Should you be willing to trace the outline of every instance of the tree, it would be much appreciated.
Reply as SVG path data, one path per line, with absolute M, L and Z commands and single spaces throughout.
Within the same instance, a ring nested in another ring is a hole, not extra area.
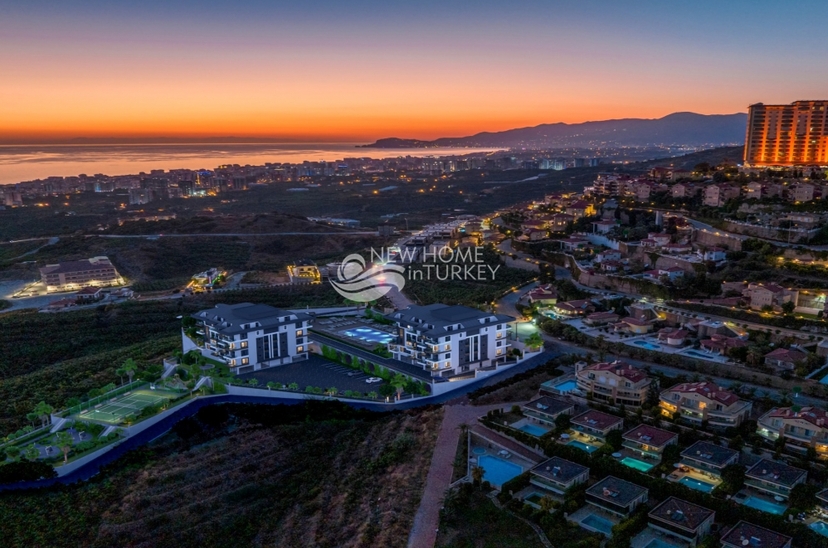
M 34 428 L 36 421 L 40 418 L 39 414 L 35 412 L 25 414 L 27 419 Z
M 474 485 L 478 486 L 482 483 L 485 471 L 481 466 L 474 466 L 471 470 L 471 475 Z
M 21 449 L 19 447 L 15 446 L 10 446 L 5 449 L 7 455 L 10 459 L 15 460 L 19 457 L 21 453 Z
M 525 343 L 528 347 L 537 349 L 543 345 L 543 340 L 541 336 L 538 332 L 535 332 L 526 338 Z
M 42 425 L 44 427 L 48 424 L 51 414 L 54 410 L 52 406 L 47 404 L 43 401 L 41 401 L 34 408 L 33 412 L 37 414 L 41 421 Z
M 290 390 L 295 391 L 299 389 L 299 385 L 298 384 L 294 382 L 289 384 L 288 387 Z
M 789 501 L 791 508 L 806 512 L 811 510 L 817 504 L 816 494 L 820 489 L 815 485 L 806 484 L 802 483 L 795 486 L 791 491 Z
M 571 424 L 571 416 L 566 413 L 562 413 L 555 418 L 556 432 L 560 433 L 564 432 L 570 428 Z
M 335 387 L 329 387 L 326 391 L 326 395 L 328 395 L 332 397 L 337 395 L 338 393 L 338 389 Z
M 131 357 L 124 362 L 122 366 L 124 372 L 128 377 L 131 384 L 133 379 L 133 378 L 137 370 L 137 364 Z
M 268 381 L 266 385 L 269 391 L 276 387 L 276 383 L 272 381 Z
M 398 373 L 391 379 L 390 384 L 395 388 L 397 395 L 397 399 L 400 398 L 404 390 L 404 388 L 407 383 L 407 378 L 403 375 Z
M 368 392 L 367 396 L 372 399 L 377 399 L 378 395 L 377 392 L 371 391 L 369 392 Z
M 34 444 L 32 443 L 25 449 L 24 454 L 25 458 L 30 461 L 35 461 L 40 455 L 40 451 L 36 448 Z
M 793 313 L 796 306 L 794 302 L 790 301 L 783 303 L 781 307 L 783 312 L 785 315 L 789 315 Z
M 546 513 L 550 512 L 554 510 L 555 502 L 549 495 L 545 495 L 540 499 L 539 503 L 541 510 Z
M 56 436 L 56 444 L 64 454 L 64 464 L 68 462 L 68 455 L 71 450 L 73 442 L 73 438 L 69 433 L 64 431 L 59 431 Z
M 721 476 L 723 482 L 727 485 L 730 492 L 734 493 L 740 490 L 744 486 L 745 470 L 745 466 L 738 464 L 731 464 L 726 466 L 722 469 Z
M 115 369 L 115 374 L 119 376 L 119 381 L 122 386 L 123 384 L 123 377 L 126 373 L 125 369 L 122 367 Z
M 609 431 L 605 438 L 607 443 L 614 451 L 618 451 L 622 447 L 623 441 L 623 435 L 621 430 L 616 430 Z

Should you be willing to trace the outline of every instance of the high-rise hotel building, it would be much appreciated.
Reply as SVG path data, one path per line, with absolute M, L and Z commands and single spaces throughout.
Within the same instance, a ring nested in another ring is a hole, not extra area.
M 749 110 L 745 148 L 745 163 L 752 166 L 774 165 L 787 166 L 828 165 L 828 100 L 820 101 L 797 101 L 788 105 L 766 105 L 761 103 L 750 105 Z

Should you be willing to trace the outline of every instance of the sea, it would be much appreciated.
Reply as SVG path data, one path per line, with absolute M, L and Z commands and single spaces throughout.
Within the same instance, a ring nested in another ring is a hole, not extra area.
M 213 169 L 221 165 L 233 164 L 246 165 L 262 165 L 266 163 L 300 163 L 304 161 L 333 161 L 357 157 L 383 158 L 411 156 L 420 157 L 433 157 L 488 152 L 496 149 L 460 148 L 413 148 L 389 149 L 357 148 L 361 143 L 304 143 L 298 144 L 250 143 L 210 144 L 194 143 L 116 144 L 8 145 L 0 145 L 0 184 L 10 184 L 56 176 L 65 177 L 70 176 L 103 174 L 111 176 L 136 174 L 156 169 Z

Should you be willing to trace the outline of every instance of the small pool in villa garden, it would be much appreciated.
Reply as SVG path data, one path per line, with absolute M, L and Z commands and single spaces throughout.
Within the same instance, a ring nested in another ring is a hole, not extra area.
M 340 332 L 349 337 L 355 338 L 362 341 L 386 344 L 394 340 L 396 337 L 392 334 L 367 327 L 357 327 Z
M 659 350 L 661 349 L 660 345 L 654 344 L 646 341 L 640 340 L 638 340 L 631 343 L 637 346 L 642 347 L 649 350 Z
M 562 382 L 554 379 L 549 381 L 544 382 L 541 386 L 547 389 L 556 391 L 561 394 L 565 394 L 574 391 L 577 387 L 577 382 L 574 380 L 567 380 Z
M 706 493 L 710 493 L 715 487 L 715 485 L 699 480 L 689 477 L 685 476 L 678 482 L 692 489 Z
M 472 450 L 472 452 L 476 455 L 483 455 L 486 453 L 486 449 L 481 447 L 477 447 Z
M 537 425 L 531 424 L 524 424 L 518 429 L 536 437 L 540 437 L 548 433 L 550 430 L 546 428 Z
M 828 537 L 828 523 L 821 521 L 817 521 L 810 524 L 809 528 L 823 536 Z
M 590 445 L 576 440 L 572 440 L 567 445 L 578 448 L 588 453 L 592 453 L 598 450 L 597 446 Z
M 742 501 L 742 504 L 758 510 L 777 515 L 783 515 L 786 509 L 786 506 L 773 503 L 753 496 L 749 496 Z
M 659 539 L 652 539 L 646 546 L 645 548 L 677 548 L 675 545 L 667 543 Z
M 620 461 L 620 462 L 626 466 L 645 473 L 654 467 L 654 464 L 649 464 L 639 460 L 630 457 L 626 457 Z
M 544 496 L 537 492 L 534 492 L 529 495 L 525 497 L 524 496 L 524 501 L 539 505 L 541 500 Z
M 685 354 L 703 359 L 717 361 L 715 355 L 710 354 L 702 352 L 695 350 L 689 350 L 685 352 Z
M 521 466 L 501 459 L 496 457 L 486 455 L 482 456 L 478 459 L 479 466 L 484 469 L 484 480 L 499 488 L 505 483 L 521 474 L 524 470 Z
M 594 514 L 590 514 L 580 522 L 585 528 L 603 533 L 610 536 L 612 532 L 613 523 L 610 521 Z

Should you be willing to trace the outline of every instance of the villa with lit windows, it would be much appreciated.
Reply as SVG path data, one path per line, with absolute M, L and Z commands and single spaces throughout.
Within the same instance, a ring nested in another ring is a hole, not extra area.
M 807 451 L 808 447 L 813 447 L 819 456 L 824 457 L 828 456 L 828 414 L 825 410 L 814 407 L 786 407 L 772 409 L 760 417 L 757 424 L 757 433 L 764 438 L 773 442 L 783 437 L 788 448 L 802 452 Z
M 576 373 L 576 380 L 578 388 L 583 392 L 598 400 L 625 406 L 640 407 L 646 400 L 651 382 L 644 372 L 624 362 L 616 361 L 611 363 L 598 363 L 590 365 L 580 365 Z
M 742 400 L 732 393 L 719 387 L 712 382 L 699 382 L 681 383 L 661 392 L 659 404 L 662 414 L 667 417 L 677 416 L 684 420 L 697 425 L 705 423 L 710 426 L 719 428 L 736 427 L 748 418 L 752 407 L 752 403 Z
M 184 352 L 197 349 L 206 357 L 223 361 L 235 375 L 307 359 L 309 352 L 308 332 L 312 319 L 308 314 L 290 312 L 261 304 L 241 303 L 236 305 L 218 304 L 213 308 L 195 313 L 191 316 L 198 321 L 197 333 L 202 339 L 201 344 L 182 333 Z
M 447 376 L 490 367 L 505 362 L 510 346 L 507 334 L 509 326 L 515 319 L 511 316 L 489 313 L 468 307 L 456 305 L 433 304 L 425 306 L 413 305 L 385 316 L 396 324 L 400 338 L 396 344 L 389 344 L 388 349 L 397 360 L 419 366 L 435 375 Z
M 599 447 L 606 443 L 606 437 L 611 431 L 623 429 L 623 419 L 620 417 L 592 409 L 571 418 L 571 429 L 569 433 L 571 440 L 597 447 Z
M 623 434 L 623 447 L 644 458 L 660 461 L 663 453 L 667 446 L 678 443 L 678 434 L 650 426 L 645 424 L 641 424 Z
M 314 262 L 309 260 L 299 260 L 287 266 L 287 271 L 291 284 L 317 284 L 321 282 L 321 277 L 320 270 Z

